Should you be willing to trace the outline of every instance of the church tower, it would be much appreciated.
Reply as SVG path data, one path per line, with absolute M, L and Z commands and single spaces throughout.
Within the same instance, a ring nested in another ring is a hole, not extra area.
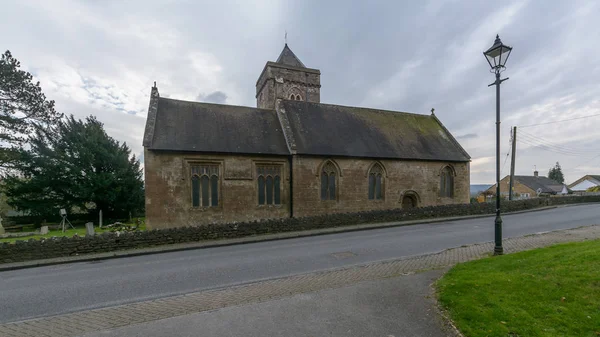
M 268 61 L 265 66 L 256 84 L 256 90 L 257 108 L 274 109 L 277 99 L 298 100 L 307 100 L 310 102 L 320 103 L 320 70 L 306 67 L 291 50 L 286 43 L 281 53 L 276 62 Z

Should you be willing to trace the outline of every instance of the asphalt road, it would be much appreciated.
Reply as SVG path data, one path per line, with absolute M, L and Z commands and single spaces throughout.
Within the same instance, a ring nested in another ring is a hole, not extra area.
M 446 337 L 451 336 L 446 325 L 437 313 L 430 284 L 444 273 L 440 269 L 422 273 L 373 281 L 363 282 L 345 287 L 302 294 L 265 302 L 257 302 L 164 319 L 107 330 L 98 331 L 83 335 L 83 337 L 159 337 L 166 336 L 188 337 L 207 336 L 286 337 L 327 336 L 390 336 Z
M 84 262 L 11 271 L 0 272 L 0 323 L 109 306 L 222 287 L 297 274 L 433 252 L 462 245 L 493 240 L 493 217 L 372 230 L 204 249 L 175 252 L 91 262 Z M 589 204 L 504 216 L 504 238 L 600 223 L 600 204 Z

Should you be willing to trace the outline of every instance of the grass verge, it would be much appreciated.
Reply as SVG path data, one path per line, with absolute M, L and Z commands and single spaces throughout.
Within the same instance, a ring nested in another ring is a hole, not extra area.
M 596 337 L 600 336 L 600 240 L 566 244 L 469 262 L 455 266 L 436 284 L 440 302 L 461 332 L 467 337 L 484 336 L 521 337 L 544 336 L 583 336 Z

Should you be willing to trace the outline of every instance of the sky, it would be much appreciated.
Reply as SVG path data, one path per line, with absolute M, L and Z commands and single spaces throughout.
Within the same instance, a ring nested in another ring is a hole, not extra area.
M 509 152 L 511 126 L 517 126 L 516 175 L 532 175 L 535 167 L 543 176 L 559 161 L 568 184 L 586 174 L 600 174 L 599 126 L 600 116 L 600 62 L 599 25 L 600 3 L 593 1 L 462 1 L 448 0 L 414 1 L 257 0 L 219 1 L 126 1 L 23 0 L 3 3 L 0 13 L 0 47 L 11 52 L 40 83 L 47 98 L 55 100 L 58 111 L 81 118 L 94 114 L 103 123 L 109 135 L 129 145 L 143 162 L 142 140 L 151 87 L 155 80 L 162 97 L 238 105 L 255 106 L 255 82 L 267 61 L 275 61 L 283 47 L 286 31 L 288 45 L 307 67 L 321 69 L 321 102 L 429 114 L 431 108 L 471 156 L 471 184 L 493 184 L 495 179 L 495 88 L 487 86 L 495 80 L 482 53 L 492 45 L 498 33 L 504 43 L 514 48 L 502 76 L 510 78 L 501 85 L 501 175 L 510 174 Z

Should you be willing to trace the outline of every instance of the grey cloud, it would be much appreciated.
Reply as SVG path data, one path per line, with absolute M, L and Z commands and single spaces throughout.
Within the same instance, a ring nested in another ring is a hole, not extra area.
M 196 99 L 198 101 L 221 104 L 225 104 L 228 98 L 227 94 L 221 91 L 216 91 L 206 95 L 202 94 L 202 93 L 197 96 Z
M 82 115 L 96 114 L 120 141 L 126 140 L 140 152 L 144 120 L 123 112 L 147 110 L 149 86 L 156 79 L 162 97 L 253 106 L 256 81 L 266 61 L 274 61 L 283 47 L 283 34 L 288 31 L 288 44 L 305 65 L 321 70 L 322 103 L 367 106 L 425 114 L 433 107 L 437 116 L 456 137 L 473 159 L 495 156 L 495 89 L 486 87 L 494 79 L 481 52 L 492 44 L 496 33 L 514 49 L 504 76 L 511 79 L 502 84 L 501 144 L 503 156 L 508 152 L 510 126 L 598 113 L 600 90 L 596 85 L 600 70 L 591 55 L 598 55 L 600 47 L 594 40 L 600 33 L 600 26 L 594 22 L 600 11 L 600 5 L 589 1 L 528 1 L 510 17 L 500 12 L 521 0 L 506 0 L 491 10 L 487 1 L 412 1 L 364 3 L 339 0 L 241 2 L 225 1 L 172 6 L 166 12 L 159 2 L 114 2 L 109 5 L 66 1 L 63 5 L 15 3 L 4 7 L 0 17 L 0 29 L 34 33 L 6 35 L 5 45 L 29 68 L 46 67 L 58 60 L 81 70 L 80 74 L 92 74 L 104 85 L 117 83 L 115 91 L 128 96 L 100 95 L 95 98 L 109 105 L 77 105 Z M 530 175 L 532 166 L 551 167 L 557 160 L 563 163 L 567 180 L 572 181 L 600 164 L 600 157 L 587 163 L 588 158 L 568 157 L 518 143 L 516 173 Z M 600 139 L 589 119 L 577 122 L 553 124 L 531 129 L 533 133 L 570 148 L 583 148 L 584 141 L 566 140 L 573 135 L 584 137 L 592 144 Z M 48 98 L 56 99 L 59 107 L 69 107 L 82 94 L 74 89 L 62 95 L 49 95 L 66 91 L 58 85 L 53 91 L 46 91 L 47 72 L 37 71 Z M 472 183 L 491 183 L 494 179 L 494 160 L 472 172 Z M 72 83 L 66 69 L 59 68 L 49 74 L 62 78 L 55 83 Z M 559 98 L 571 95 L 573 102 L 557 104 Z M 189 61 L 192 52 L 210 56 Z M 55 36 L 69 36 L 68 40 L 56 41 Z M 43 63 L 50 55 L 53 62 Z M 197 71 L 196 66 L 210 71 Z M 226 12 L 228 16 L 214 15 Z
M 455 137 L 457 140 L 464 139 L 471 139 L 476 138 L 479 136 L 475 133 L 467 133 L 469 134 L 460 135 Z

